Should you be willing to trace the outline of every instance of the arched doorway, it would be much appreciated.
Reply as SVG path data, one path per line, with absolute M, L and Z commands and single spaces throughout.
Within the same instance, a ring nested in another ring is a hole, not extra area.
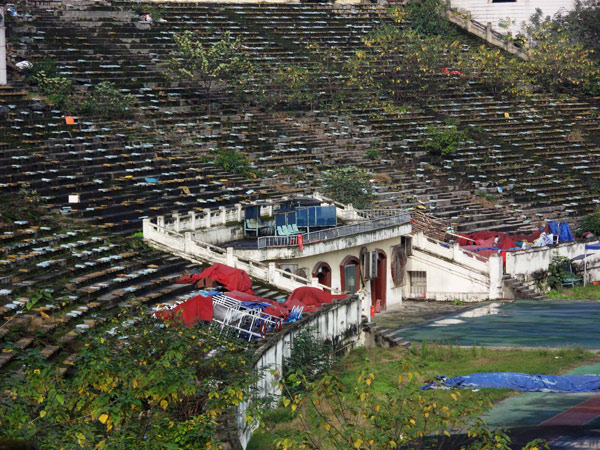
M 323 262 L 319 262 L 314 268 L 312 274 L 313 278 L 317 278 L 320 284 L 331 287 L 331 269 L 328 263 Z
M 360 283 L 360 263 L 357 257 L 351 256 L 347 256 L 340 265 L 341 288 L 344 292 L 353 293 L 357 292 L 361 288 Z
M 381 309 L 386 309 L 387 263 L 387 257 L 385 252 L 381 250 L 376 250 L 377 254 L 377 258 L 376 262 L 377 266 L 376 272 L 378 276 L 374 279 L 371 279 L 371 291 L 372 305 L 376 305 L 378 299 L 381 304 Z

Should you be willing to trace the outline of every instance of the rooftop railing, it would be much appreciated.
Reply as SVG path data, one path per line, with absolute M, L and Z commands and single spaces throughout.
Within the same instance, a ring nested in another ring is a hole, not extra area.
M 258 238 L 257 245 L 259 249 L 264 248 L 298 246 L 301 238 L 303 245 L 336 239 L 342 237 L 365 233 L 400 225 L 405 224 L 410 222 L 410 214 L 405 212 L 400 212 L 393 216 L 389 216 L 345 226 L 331 228 L 323 230 L 288 236 L 266 236 Z

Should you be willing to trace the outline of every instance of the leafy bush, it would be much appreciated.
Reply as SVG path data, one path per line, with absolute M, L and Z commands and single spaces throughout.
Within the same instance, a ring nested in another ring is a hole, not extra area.
M 250 162 L 246 155 L 237 151 L 234 149 L 214 149 L 209 152 L 210 155 L 214 156 L 214 164 L 218 167 L 228 172 L 248 176 L 257 175 L 251 168 Z
M 381 152 L 378 150 L 374 148 L 373 148 L 364 153 L 364 157 L 370 160 L 374 160 L 372 161 L 378 160 L 381 156 Z
M 554 256 L 548 268 L 547 285 L 552 289 L 560 289 L 564 280 L 571 274 L 571 263 L 568 258 L 559 256 Z
M 249 355 L 243 344 L 210 333 L 207 329 L 189 328 L 173 324 L 158 324 L 155 319 L 144 316 L 133 326 L 129 326 L 122 316 L 114 319 L 110 335 L 102 333 L 89 337 L 80 350 L 72 373 L 62 376 L 36 351 L 21 358 L 21 369 L 17 375 L 5 376 L 0 380 L 0 434 L 1 438 L 30 440 L 41 449 L 60 448 L 86 448 L 90 449 L 119 448 L 153 449 L 160 448 L 213 448 L 217 440 L 215 434 L 220 420 L 241 402 L 252 400 L 250 386 L 257 380 L 249 371 Z
M 439 126 L 429 125 L 427 129 L 427 134 L 423 142 L 423 147 L 431 153 L 435 155 L 440 155 L 445 157 L 453 155 L 457 151 L 458 147 L 462 145 L 466 138 L 466 133 L 458 129 L 455 125 Z
M 596 236 L 600 236 L 600 207 L 596 207 L 595 212 L 587 216 L 582 220 L 579 230 L 581 233 L 586 232 L 590 232 L 596 235 Z
M 330 368 L 334 364 L 334 359 L 332 354 L 333 348 L 329 343 L 319 340 L 315 337 L 313 328 L 303 328 L 295 337 L 291 349 L 291 356 L 284 361 L 283 370 L 283 375 L 286 376 L 297 371 L 301 371 L 310 379 L 314 379 L 314 377 Z
M 407 16 L 412 27 L 421 35 L 437 35 L 446 36 L 452 33 L 453 29 L 451 23 L 442 15 L 448 10 L 448 2 L 444 0 L 415 0 L 407 3 L 408 12 Z
M 97 85 L 90 94 L 85 97 L 81 105 L 81 111 L 95 116 L 99 116 L 106 119 L 127 117 L 132 114 L 133 96 L 129 94 L 124 94 L 117 89 L 114 83 L 105 81 Z
M 334 200 L 346 204 L 352 204 L 355 208 L 360 209 L 366 208 L 371 202 L 373 195 L 369 176 L 367 172 L 354 166 L 338 168 L 324 172 L 325 194 Z

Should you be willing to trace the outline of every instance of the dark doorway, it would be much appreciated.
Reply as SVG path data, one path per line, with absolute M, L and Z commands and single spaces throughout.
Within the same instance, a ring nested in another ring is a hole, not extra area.
M 378 250 L 377 253 L 377 278 L 371 280 L 371 289 L 372 305 L 376 305 L 378 299 L 380 301 L 382 310 L 386 309 L 386 295 L 387 273 L 387 257 L 384 251 Z

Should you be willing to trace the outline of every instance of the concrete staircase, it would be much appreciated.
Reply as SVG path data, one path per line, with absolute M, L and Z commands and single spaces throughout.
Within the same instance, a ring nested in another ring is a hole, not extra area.
M 503 277 L 503 287 L 510 289 L 513 293 L 514 297 L 520 299 L 525 299 L 542 300 L 546 299 L 546 297 L 536 292 L 530 287 L 526 286 L 519 281 L 513 278 L 509 275 L 505 274 Z

